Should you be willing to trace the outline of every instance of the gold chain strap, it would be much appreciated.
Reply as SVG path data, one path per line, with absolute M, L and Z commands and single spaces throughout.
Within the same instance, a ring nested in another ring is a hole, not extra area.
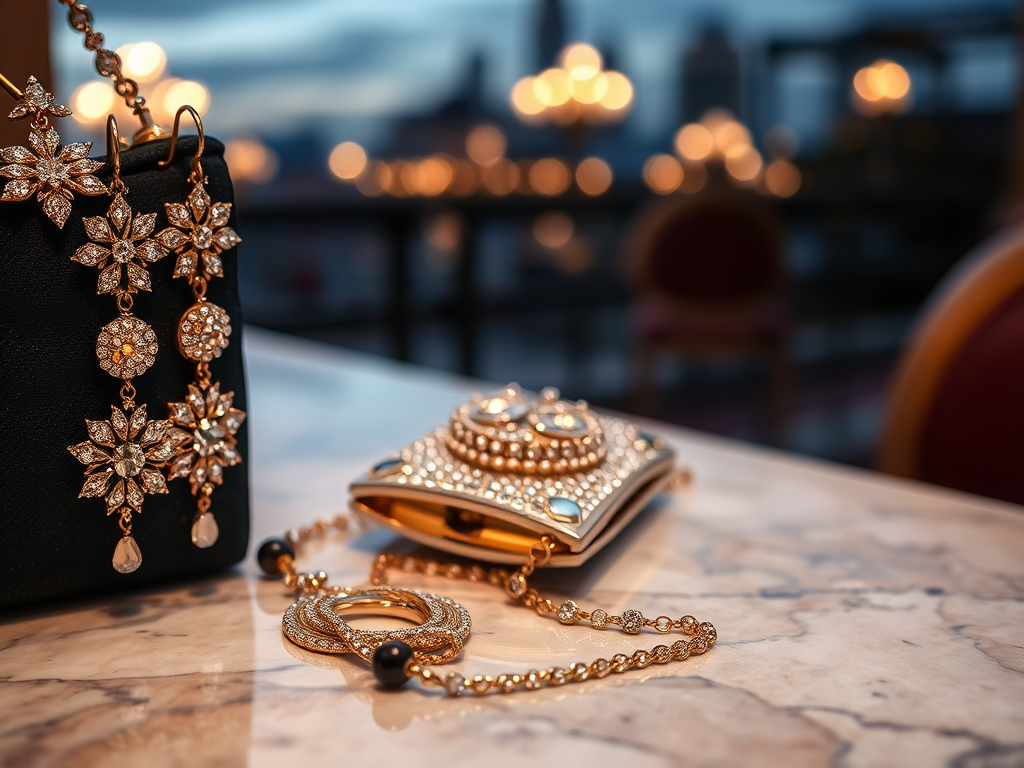
M 144 98 L 139 104 L 139 88 L 136 82 L 122 73 L 120 57 L 114 52 L 104 48 L 104 35 L 92 29 L 93 15 L 89 8 L 75 0 L 57 0 L 68 9 L 68 22 L 76 30 L 84 34 L 84 47 L 95 54 L 95 66 L 98 73 L 113 80 L 116 92 L 124 99 L 126 105 L 132 110 L 145 104 Z
M 387 574 L 391 570 L 486 584 L 502 589 L 511 598 L 541 615 L 554 613 L 564 625 L 588 620 L 594 628 L 620 627 L 625 634 L 639 634 L 644 627 L 650 627 L 661 635 L 678 629 L 692 639 L 675 641 L 671 646 L 658 645 L 650 650 L 638 649 L 632 655 L 616 654 L 610 659 L 598 658 L 588 664 L 574 663 L 565 668 L 555 666 L 544 670 L 531 670 L 525 674 L 479 675 L 469 678 L 454 672 L 445 675 L 426 665 L 410 662 L 406 669 L 409 676 L 418 678 L 424 686 L 443 687 L 451 697 L 471 692 L 480 696 L 493 691 L 507 693 L 603 678 L 611 674 L 684 659 L 704 652 L 717 641 L 717 631 L 711 623 L 698 621 L 688 614 L 675 620 L 667 616 L 647 620 L 638 610 L 630 609 L 613 616 L 602 609 L 583 610 L 571 599 L 558 605 L 538 593 L 528 582 L 536 567 L 545 564 L 550 557 L 554 543 L 546 536 L 531 549 L 526 564 L 513 571 L 499 567 L 485 568 L 479 564 L 465 565 L 406 555 L 381 554 L 371 566 L 370 581 L 375 586 L 387 585 Z M 314 595 L 326 585 L 328 577 L 325 572 L 298 574 L 292 556 L 282 555 L 278 562 L 286 585 L 301 595 Z M 285 536 L 298 556 L 301 545 L 328 534 L 333 528 L 344 533 L 349 527 L 349 518 L 341 515 L 290 530 Z

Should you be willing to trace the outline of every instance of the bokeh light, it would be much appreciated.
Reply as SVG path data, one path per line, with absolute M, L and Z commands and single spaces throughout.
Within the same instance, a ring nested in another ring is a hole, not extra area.
M 170 84 L 163 93 L 160 102 L 166 115 L 172 117 L 181 106 L 188 105 L 193 107 L 200 115 L 204 114 L 209 104 L 209 94 L 206 88 L 198 82 L 186 80 L 168 81 Z
M 453 195 L 464 196 L 472 194 L 479 188 L 480 182 L 480 175 L 472 163 L 465 160 L 456 160 L 453 165 L 454 177 L 448 191 Z
M 752 146 L 740 144 L 734 144 L 726 154 L 725 165 L 727 171 L 736 181 L 749 182 L 756 180 L 762 169 L 763 163 L 760 153 Z
M 631 104 L 633 97 L 633 86 L 627 77 L 619 72 L 611 71 L 605 73 L 606 92 L 601 98 L 600 103 L 603 108 L 614 111 L 623 110 Z
M 538 243 L 548 248 L 558 248 L 566 244 L 573 236 L 575 229 L 573 219 L 562 211 L 549 211 L 540 215 L 535 222 L 533 228 L 533 234 Z
M 536 192 L 548 196 L 555 196 L 563 193 L 568 189 L 571 177 L 568 167 L 562 162 L 554 158 L 546 158 L 538 161 L 531 166 L 528 177 L 530 185 Z
M 693 161 L 699 161 L 708 158 L 715 148 L 714 138 L 710 130 L 702 124 L 692 123 L 683 126 L 676 134 L 674 144 L 677 153 L 680 157 Z
M 331 171 L 337 178 L 347 181 L 353 180 L 361 174 L 366 166 L 368 159 L 365 150 L 358 143 L 347 141 L 337 145 L 330 154 L 328 164 Z
M 891 60 L 881 59 L 859 70 L 854 77 L 851 98 L 854 107 L 865 115 L 872 116 L 888 112 L 902 112 L 909 106 L 912 82 L 908 72 L 903 66 Z
M 596 157 L 591 157 L 583 160 L 577 167 L 575 177 L 577 185 L 582 192 L 590 196 L 597 196 L 602 194 L 610 188 L 613 181 L 613 173 L 609 165 L 601 159 Z
M 257 139 L 251 138 L 238 138 L 225 143 L 224 157 L 227 164 L 233 181 L 260 184 L 266 183 L 273 178 L 279 167 L 279 159 L 276 153 Z
M 109 81 L 93 81 L 85 84 L 76 89 L 71 98 L 71 108 L 75 119 L 79 122 L 85 124 L 96 122 L 106 117 L 114 108 L 117 97 Z
M 507 148 L 507 141 L 504 133 L 496 126 L 488 124 L 482 124 L 473 128 L 468 135 L 466 141 L 466 153 L 472 160 L 480 165 L 488 165 L 502 158 Z
M 497 196 L 507 195 L 514 191 L 519 181 L 520 176 L 518 165 L 507 159 L 502 159 L 482 169 L 482 185 L 490 193 Z
M 777 197 L 788 198 L 795 194 L 800 188 L 802 181 L 801 173 L 793 163 L 783 160 L 776 160 L 769 164 L 765 172 L 765 185 L 769 192 Z
M 545 104 L 538 99 L 534 91 L 534 79 L 531 75 L 519 80 L 513 88 L 511 94 L 511 103 L 516 112 L 521 116 L 529 117 L 538 115 L 544 111 Z
M 560 54 L 560 66 L 566 71 L 570 78 L 582 81 L 591 79 L 600 71 L 603 63 L 601 55 L 593 46 L 583 43 L 578 43 L 569 46 Z
M 570 79 L 567 73 L 561 69 L 553 68 L 544 71 L 532 80 L 533 93 L 537 100 L 545 107 L 561 106 L 567 102 L 572 95 L 570 85 Z
M 155 81 L 164 73 L 167 63 L 167 57 L 162 47 L 155 43 L 148 41 L 121 46 L 115 51 L 122 61 L 122 70 L 124 75 L 142 83 Z
M 665 154 L 651 156 L 645 163 L 643 169 L 643 176 L 645 184 L 654 192 L 658 194 L 669 194 L 679 189 L 684 179 L 684 171 L 682 166 L 675 157 Z

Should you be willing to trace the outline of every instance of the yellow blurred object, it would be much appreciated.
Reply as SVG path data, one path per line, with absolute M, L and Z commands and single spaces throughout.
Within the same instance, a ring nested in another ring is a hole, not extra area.
M 534 90 L 534 77 L 528 76 L 518 81 L 511 92 L 511 103 L 516 112 L 524 116 L 531 116 L 538 115 L 545 109 L 545 104 L 538 99 Z
M 776 160 L 769 164 L 765 172 L 765 184 L 769 192 L 776 196 L 784 198 L 790 197 L 798 191 L 802 182 L 801 174 L 798 168 L 790 162 L 783 160 Z
M 881 59 L 859 70 L 854 77 L 851 98 L 853 105 L 863 114 L 870 116 L 891 112 L 903 112 L 909 107 L 912 82 L 906 69 L 896 62 L 885 59 Z
M 538 217 L 533 226 L 533 234 L 538 243 L 549 248 L 557 248 L 566 244 L 572 237 L 574 233 L 574 223 L 571 217 L 561 211 L 549 211 Z
M 609 165 L 599 158 L 591 157 L 583 160 L 578 166 L 575 174 L 576 182 L 581 191 L 588 195 L 593 196 L 601 195 L 609 189 L 613 180 L 613 174 Z
M 529 170 L 529 183 L 534 190 L 543 195 L 550 196 L 560 195 L 568 189 L 571 177 L 569 170 L 565 164 L 559 160 L 552 158 L 545 158 L 534 163 Z
M 702 124 L 692 123 L 683 126 L 676 134 L 674 143 L 677 154 L 688 160 L 695 161 L 700 161 L 709 157 L 715 148 L 714 138 L 710 130 Z
M 466 141 L 466 151 L 468 156 L 479 165 L 488 165 L 502 158 L 507 148 L 507 141 L 504 133 L 496 125 L 482 124 L 473 128 L 468 135 Z
M 737 181 L 747 182 L 756 180 L 763 166 L 761 155 L 756 149 L 748 145 L 737 144 L 732 146 L 726 154 L 725 165 L 727 172 Z
M 603 64 L 601 55 L 593 46 L 582 43 L 575 43 L 564 49 L 560 56 L 560 62 L 562 67 L 572 79 L 585 80 L 590 79 L 600 72 Z
M 368 159 L 365 151 L 358 143 L 347 141 L 339 144 L 333 149 L 329 157 L 328 164 L 331 171 L 337 178 L 347 181 L 351 181 L 360 175 L 366 166 Z
M 482 185 L 490 193 L 497 196 L 504 196 L 514 191 L 519 181 L 519 168 L 515 163 L 507 159 L 503 158 L 495 163 L 482 169 Z
M 162 99 L 162 105 L 165 112 L 170 115 L 174 114 L 180 106 L 191 105 L 198 113 L 203 114 L 209 105 L 209 94 L 206 88 L 198 82 L 187 80 L 178 80 L 170 85 L 165 92 Z
M 148 41 L 121 46 L 115 51 L 122 61 L 122 71 L 125 76 L 133 79 L 140 83 L 145 83 L 155 81 L 164 73 L 167 63 L 166 54 L 162 47 L 155 43 Z
M 96 122 L 105 118 L 114 108 L 117 97 L 110 83 L 106 81 L 95 81 L 83 85 L 74 91 L 71 101 L 73 115 L 77 122 L 86 124 Z
M 643 174 L 644 180 L 649 189 L 659 194 L 669 194 L 680 188 L 684 179 L 684 171 L 682 166 L 676 158 L 670 155 L 662 154 L 650 157 L 646 162 L 643 168 Z
M 255 184 L 265 183 L 274 177 L 279 167 L 279 160 L 276 153 L 258 140 L 253 138 L 241 138 L 229 141 L 225 144 L 224 157 L 229 169 L 232 180 L 238 182 L 247 182 Z

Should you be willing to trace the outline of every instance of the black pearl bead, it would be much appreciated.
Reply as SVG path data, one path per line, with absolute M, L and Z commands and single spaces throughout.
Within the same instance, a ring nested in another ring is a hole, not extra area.
M 398 688 L 405 684 L 409 678 L 406 668 L 407 662 L 413 658 L 413 649 L 406 643 L 399 641 L 388 641 L 381 645 L 374 653 L 372 665 L 373 672 L 378 682 L 383 686 L 389 688 Z
M 276 577 L 283 573 L 279 565 L 279 559 L 283 554 L 294 558 L 294 550 L 291 544 L 286 540 L 277 538 L 271 538 L 264 541 L 259 548 L 257 557 L 260 568 L 267 576 Z

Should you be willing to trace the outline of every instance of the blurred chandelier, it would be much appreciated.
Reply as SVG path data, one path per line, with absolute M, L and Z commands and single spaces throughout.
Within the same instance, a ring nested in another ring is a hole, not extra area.
M 547 69 L 537 75 L 524 77 L 515 84 L 510 95 L 511 104 L 520 121 L 528 125 L 541 125 L 550 123 L 565 126 L 581 123 L 590 124 L 618 123 L 628 114 L 633 98 L 633 86 L 627 77 L 620 72 L 604 70 L 601 54 L 592 46 L 578 42 L 565 48 L 558 57 L 559 66 Z

